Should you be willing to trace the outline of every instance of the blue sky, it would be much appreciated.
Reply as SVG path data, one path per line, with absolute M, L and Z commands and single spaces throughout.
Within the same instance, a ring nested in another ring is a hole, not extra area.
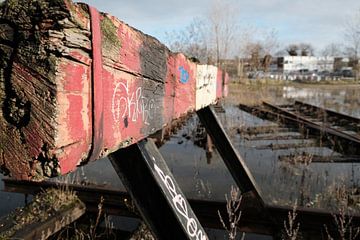
M 285 46 L 291 43 L 306 42 L 311 43 L 317 51 L 330 43 L 343 43 L 343 29 L 344 23 L 348 17 L 354 15 L 357 10 L 360 9 L 360 0 L 236 0 L 230 0 L 239 13 L 238 20 L 241 25 L 250 25 L 262 29 L 269 29 L 273 28 L 277 30 L 281 45 Z M 84 0 L 81 2 L 86 2 L 102 11 L 110 13 L 134 27 L 157 38 L 161 41 L 165 40 L 165 32 L 180 29 L 189 24 L 194 17 L 200 17 L 207 13 L 211 0 L 184 0 L 180 1 L 170 0 L 156 0 L 152 1 L 138 0 L 125 1 L 109 0 Z

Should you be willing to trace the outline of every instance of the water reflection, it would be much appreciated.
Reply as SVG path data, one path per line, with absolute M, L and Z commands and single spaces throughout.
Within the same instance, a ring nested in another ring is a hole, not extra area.
M 5 177 L 1 174 L 0 175 L 0 217 L 9 213 L 14 209 L 18 207 L 24 206 L 25 202 L 25 197 L 23 194 L 7 193 L 2 191 L 4 188 L 4 184 L 1 180 Z

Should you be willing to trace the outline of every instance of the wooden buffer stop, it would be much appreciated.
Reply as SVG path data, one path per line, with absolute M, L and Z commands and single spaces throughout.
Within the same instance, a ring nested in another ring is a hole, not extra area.
M 162 129 L 170 127 L 174 121 L 196 111 L 243 193 L 247 193 L 259 200 L 259 206 L 264 206 L 254 182 L 242 160 L 236 152 L 212 110 L 209 106 L 227 95 L 228 74 L 215 66 L 198 64 L 180 53 L 173 53 L 157 40 L 131 27 L 109 14 L 101 13 L 86 4 L 75 4 L 69 0 L 8 0 L 0 4 L 0 171 L 14 179 L 29 180 L 42 180 L 71 172 L 78 166 L 108 156 L 133 199 L 144 219 L 158 239 L 207 239 L 206 233 L 201 226 L 154 143 L 148 137 Z
M 67 0 L 47 1 L 43 0 L 31 1 L 12 0 L 3 2 L 0 9 L 0 89 L 1 103 L 0 134 L 1 145 L 0 164 L 2 171 L 17 179 L 39 179 L 65 174 L 75 169 L 78 165 L 104 157 L 117 150 L 138 142 L 159 130 L 171 125 L 172 121 L 211 104 L 227 94 L 227 74 L 214 66 L 196 64 L 180 53 L 173 53 L 157 40 L 131 27 L 114 17 L 82 4 L 75 4 Z

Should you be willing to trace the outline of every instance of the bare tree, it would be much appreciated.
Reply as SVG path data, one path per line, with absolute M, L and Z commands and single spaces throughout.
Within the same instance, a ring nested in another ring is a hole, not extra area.
M 346 21 L 345 26 L 345 31 L 344 38 L 345 36 L 346 47 L 345 51 L 348 56 L 353 59 L 353 69 L 355 72 L 355 78 L 358 79 L 360 75 L 360 9 L 358 9 L 358 11 L 351 17 Z
M 275 30 L 277 29 L 271 29 L 270 31 L 266 31 L 263 38 L 262 42 L 264 53 L 264 55 L 262 61 L 262 65 L 264 69 L 265 73 L 266 72 L 269 70 L 271 62 L 273 57 L 276 53 L 279 47 L 278 34 L 279 33 Z
M 200 18 L 195 18 L 185 29 L 178 31 L 174 31 L 170 33 L 166 33 L 167 39 L 167 43 L 170 49 L 174 51 L 179 51 L 183 52 L 187 55 L 196 57 L 202 62 L 209 62 L 209 59 L 215 59 L 215 63 L 219 65 L 221 59 L 229 58 L 230 54 L 235 52 L 234 50 L 238 48 L 236 39 L 240 35 L 239 33 L 238 16 L 237 7 L 226 1 L 214 0 L 211 4 L 206 14 Z
M 266 55 L 274 56 L 277 51 L 278 51 L 279 45 L 278 34 L 277 30 L 273 28 L 273 29 L 264 32 L 264 35 L 262 41 L 261 40 L 263 47 L 265 56 Z
M 343 55 L 342 50 L 343 46 L 341 44 L 335 43 L 331 43 L 329 44 L 323 48 L 320 54 L 324 57 L 339 57 Z
M 244 26 L 240 29 L 240 33 L 236 40 L 237 45 L 234 45 L 238 48 L 236 50 L 235 48 L 238 61 L 237 62 L 238 66 L 237 67 L 237 75 L 241 77 L 245 76 L 244 75 L 246 64 L 246 59 L 250 59 L 253 55 L 254 51 L 253 49 L 254 43 L 257 41 L 253 38 L 258 34 L 256 34 L 257 30 L 254 26 L 248 26 L 244 27 Z M 253 69 L 252 65 L 250 67 Z
M 207 32 L 207 25 L 203 19 L 198 18 L 194 18 L 190 24 L 183 29 L 178 31 L 166 32 L 166 41 L 168 46 L 172 51 L 177 52 L 181 52 L 189 57 L 193 57 L 197 59 L 201 62 L 206 63 L 211 55 L 211 50 L 209 47 L 209 43 L 206 32 Z
M 313 56 L 314 54 L 314 47 L 309 43 L 300 43 L 299 42 L 298 47 L 300 51 L 300 55 L 303 56 Z
M 349 55 L 349 57 L 356 59 L 358 59 L 360 54 L 360 9 L 359 9 L 354 16 L 350 17 L 345 23 L 345 28 L 344 26 L 345 34 L 344 34 L 346 45 L 346 51 Z
M 263 54 L 264 56 L 264 50 L 262 44 L 261 45 L 258 41 L 257 43 L 248 43 L 247 46 L 249 53 L 250 57 L 249 62 L 251 70 L 255 71 L 260 69 L 261 68 L 262 58 Z
M 275 54 L 279 46 L 278 41 L 277 31 L 275 29 L 267 30 L 261 30 L 254 28 L 248 28 L 247 31 L 243 31 L 247 34 L 242 34 L 240 49 L 239 54 L 244 58 L 248 58 L 248 62 L 250 66 L 250 70 L 254 71 L 261 70 L 268 71 L 272 58 Z
M 251 52 L 249 48 L 249 44 L 252 44 L 256 42 L 255 36 L 257 36 L 258 29 L 256 27 L 252 26 L 245 26 L 247 27 L 242 27 L 239 31 L 240 33 L 236 40 L 237 40 L 238 44 L 237 46 L 238 48 L 236 54 L 237 55 L 241 58 L 246 58 L 250 56 L 251 54 Z
M 206 17 L 208 19 L 210 28 L 209 29 L 211 34 L 210 38 L 211 38 L 215 56 L 217 66 L 220 64 L 220 59 L 224 59 L 229 57 L 230 52 L 232 51 L 231 47 L 235 45 L 235 40 L 238 35 L 239 29 L 238 20 L 238 14 L 237 7 L 227 1 L 213 0 L 213 1 L 209 10 Z
M 297 44 L 291 44 L 286 47 L 285 51 L 291 56 L 313 56 L 314 54 L 314 49 L 312 45 L 308 43 L 301 43 Z
M 287 47 L 286 47 L 285 51 L 291 56 L 298 56 L 298 53 L 299 49 L 298 45 L 294 44 L 291 44 Z

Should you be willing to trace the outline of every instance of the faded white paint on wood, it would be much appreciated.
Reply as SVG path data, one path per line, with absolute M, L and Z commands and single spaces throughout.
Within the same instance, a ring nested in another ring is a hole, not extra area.
M 208 65 L 198 65 L 197 67 L 196 82 L 196 110 L 198 110 L 215 102 L 216 100 L 216 83 L 217 71 L 217 67 Z

